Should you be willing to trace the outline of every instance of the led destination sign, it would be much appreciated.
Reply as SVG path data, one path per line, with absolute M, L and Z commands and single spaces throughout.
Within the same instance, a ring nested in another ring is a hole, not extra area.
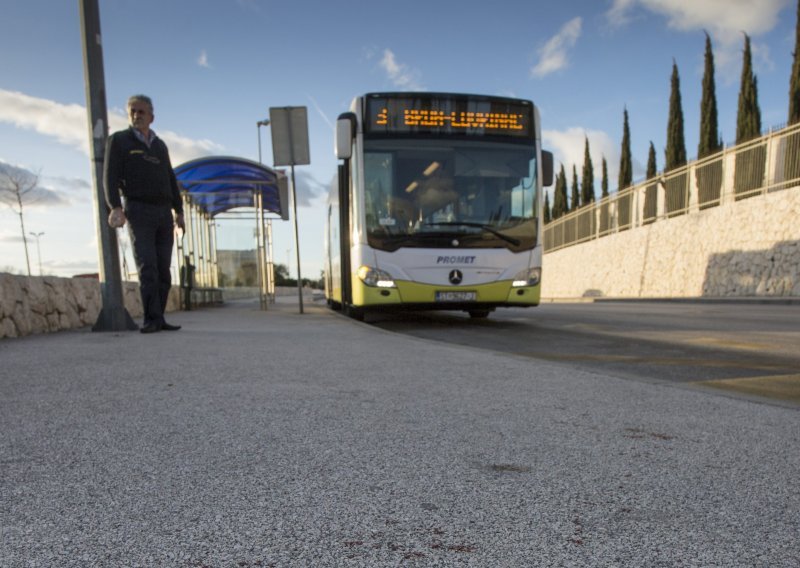
M 365 134 L 423 134 L 485 136 L 498 136 L 518 138 L 533 138 L 532 104 L 526 101 L 484 97 L 415 94 L 411 95 L 398 94 L 394 95 L 372 95 L 367 98 L 365 128 Z

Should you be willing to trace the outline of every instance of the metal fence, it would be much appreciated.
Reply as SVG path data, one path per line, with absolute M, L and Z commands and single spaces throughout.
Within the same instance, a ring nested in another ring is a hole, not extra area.
M 719 153 L 627 188 L 598 202 L 578 209 L 547 224 L 544 229 L 544 251 L 548 252 L 648 224 L 718 206 L 763 194 L 800 186 L 800 123 L 768 134 L 750 142 L 725 149 Z

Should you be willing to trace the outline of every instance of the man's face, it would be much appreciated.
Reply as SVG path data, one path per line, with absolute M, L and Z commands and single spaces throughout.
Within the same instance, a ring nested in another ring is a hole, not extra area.
M 149 125 L 153 122 L 154 116 L 152 110 L 145 102 L 139 101 L 134 101 L 129 105 L 128 110 L 130 123 L 134 128 L 145 131 L 149 129 Z

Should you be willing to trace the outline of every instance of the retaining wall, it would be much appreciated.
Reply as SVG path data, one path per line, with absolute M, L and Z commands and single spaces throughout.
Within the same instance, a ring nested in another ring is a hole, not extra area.
M 14 337 L 72 329 L 92 325 L 96 322 L 101 306 L 101 294 L 99 281 L 93 278 L 30 277 L 0 273 L 0 338 Z M 123 301 L 132 318 L 139 319 L 143 313 L 137 282 L 125 282 L 123 286 Z M 180 308 L 178 288 L 172 287 L 167 310 L 171 311 Z
M 725 297 L 800 297 L 800 189 L 794 188 L 738 201 L 669 219 L 660 219 L 655 223 L 544 254 L 542 298 L 547 300 L 583 297 L 648 298 Z

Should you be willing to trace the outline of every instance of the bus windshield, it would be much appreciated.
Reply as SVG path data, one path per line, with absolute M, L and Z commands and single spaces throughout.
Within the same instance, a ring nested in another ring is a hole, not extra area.
M 531 249 L 536 245 L 538 213 L 537 176 L 535 147 L 531 144 L 489 142 L 478 140 L 429 140 L 404 138 L 400 139 L 369 139 L 364 142 L 364 174 L 366 231 L 370 246 L 383 250 L 395 250 L 401 247 L 507 248 L 516 251 Z

